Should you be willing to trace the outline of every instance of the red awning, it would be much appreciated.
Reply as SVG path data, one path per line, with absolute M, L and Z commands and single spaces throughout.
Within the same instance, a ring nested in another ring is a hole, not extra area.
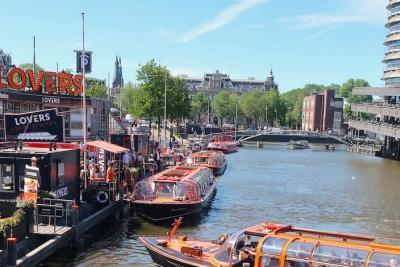
M 125 148 L 120 146 L 109 143 L 102 141 L 92 141 L 87 143 L 88 147 L 93 147 L 103 149 L 109 152 L 117 154 L 122 153 L 124 153 L 128 151 L 129 150 Z

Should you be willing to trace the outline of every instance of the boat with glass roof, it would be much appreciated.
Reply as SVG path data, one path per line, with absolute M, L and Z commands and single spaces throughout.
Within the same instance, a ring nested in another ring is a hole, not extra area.
M 182 216 L 187 216 L 196 214 L 201 212 L 201 210 L 209 205 L 216 191 L 216 185 L 217 181 L 209 168 L 198 166 L 181 166 L 172 167 L 149 178 L 138 182 L 135 186 L 134 191 L 130 200 L 138 214 L 146 219 L 155 222 L 170 220 Z
M 139 237 L 155 263 L 164 266 L 244 266 L 271 267 L 400 267 L 400 246 L 396 244 L 388 244 L 369 236 L 329 232 L 299 228 L 289 225 L 284 225 L 267 222 L 258 224 L 238 231 L 230 235 L 222 235 L 216 240 L 208 241 L 186 236 L 175 237 L 176 229 L 183 220 L 178 220 L 167 236 L 163 237 Z
M 227 160 L 223 152 L 219 151 L 214 151 L 211 150 L 207 151 L 202 151 L 194 153 L 187 158 L 186 163 L 189 165 L 201 166 L 209 168 L 213 171 L 214 175 L 218 176 L 223 174 L 225 171 L 227 167 Z

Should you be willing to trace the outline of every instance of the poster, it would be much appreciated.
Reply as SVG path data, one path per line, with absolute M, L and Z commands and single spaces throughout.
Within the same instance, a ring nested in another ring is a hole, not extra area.
M 39 168 L 26 165 L 25 167 L 24 188 L 24 200 L 32 200 L 35 204 L 37 200 L 38 187 L 39 173 Z

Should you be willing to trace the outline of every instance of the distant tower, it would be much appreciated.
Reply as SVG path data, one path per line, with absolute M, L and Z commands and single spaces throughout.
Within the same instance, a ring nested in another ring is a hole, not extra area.
M 111 92 L 113 97 L 120 93 L 121 89 L 124 85 L 124 82 L 122 73 L 122 69 L 121 58 L 116 56 L 115 67 L 114 75 Z
M 272 89 L 278 89 L 278 84 L 275 83 L 273 72 L 272 68 L 271 68 L 269 76 L 268 76 L 266 81 L 264 83 L 265 91 L 268 91 Z
M 388 47 L 384 57 L 383 63 L 386 64 L 383 75 L 382 79 L 385 83 L 385 87 L 400 87 L 400 1 L 396 0 L 389 0 L 389 4 L 386 6 L 389 11 L 388 18 L 386 25 L 385 25 L 388 30 L 387 36 L 384 45 Z
M 0 50 L 0 66 L 3 67 L 3 71 L 1 74 L 1 78 L 6 79 L 8 71 L 12 68 L 16 66 L 12 64 L 12 60 L 11 56 L 7 54 L 1 49 Z

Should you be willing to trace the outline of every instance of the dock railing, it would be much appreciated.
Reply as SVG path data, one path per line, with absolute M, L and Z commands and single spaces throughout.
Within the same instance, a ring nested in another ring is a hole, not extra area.
M 55 199 L 43 198 L 41 203 L 36 204 L 34 213 L 35 221 L 35 227 L 37 233 L 51 234 L 51 233 L 56 234 L 60 229 L 65 228 L 71 226 L 72 222 L 73 211 L 72 207 L 74 203 L 74 200 Z

